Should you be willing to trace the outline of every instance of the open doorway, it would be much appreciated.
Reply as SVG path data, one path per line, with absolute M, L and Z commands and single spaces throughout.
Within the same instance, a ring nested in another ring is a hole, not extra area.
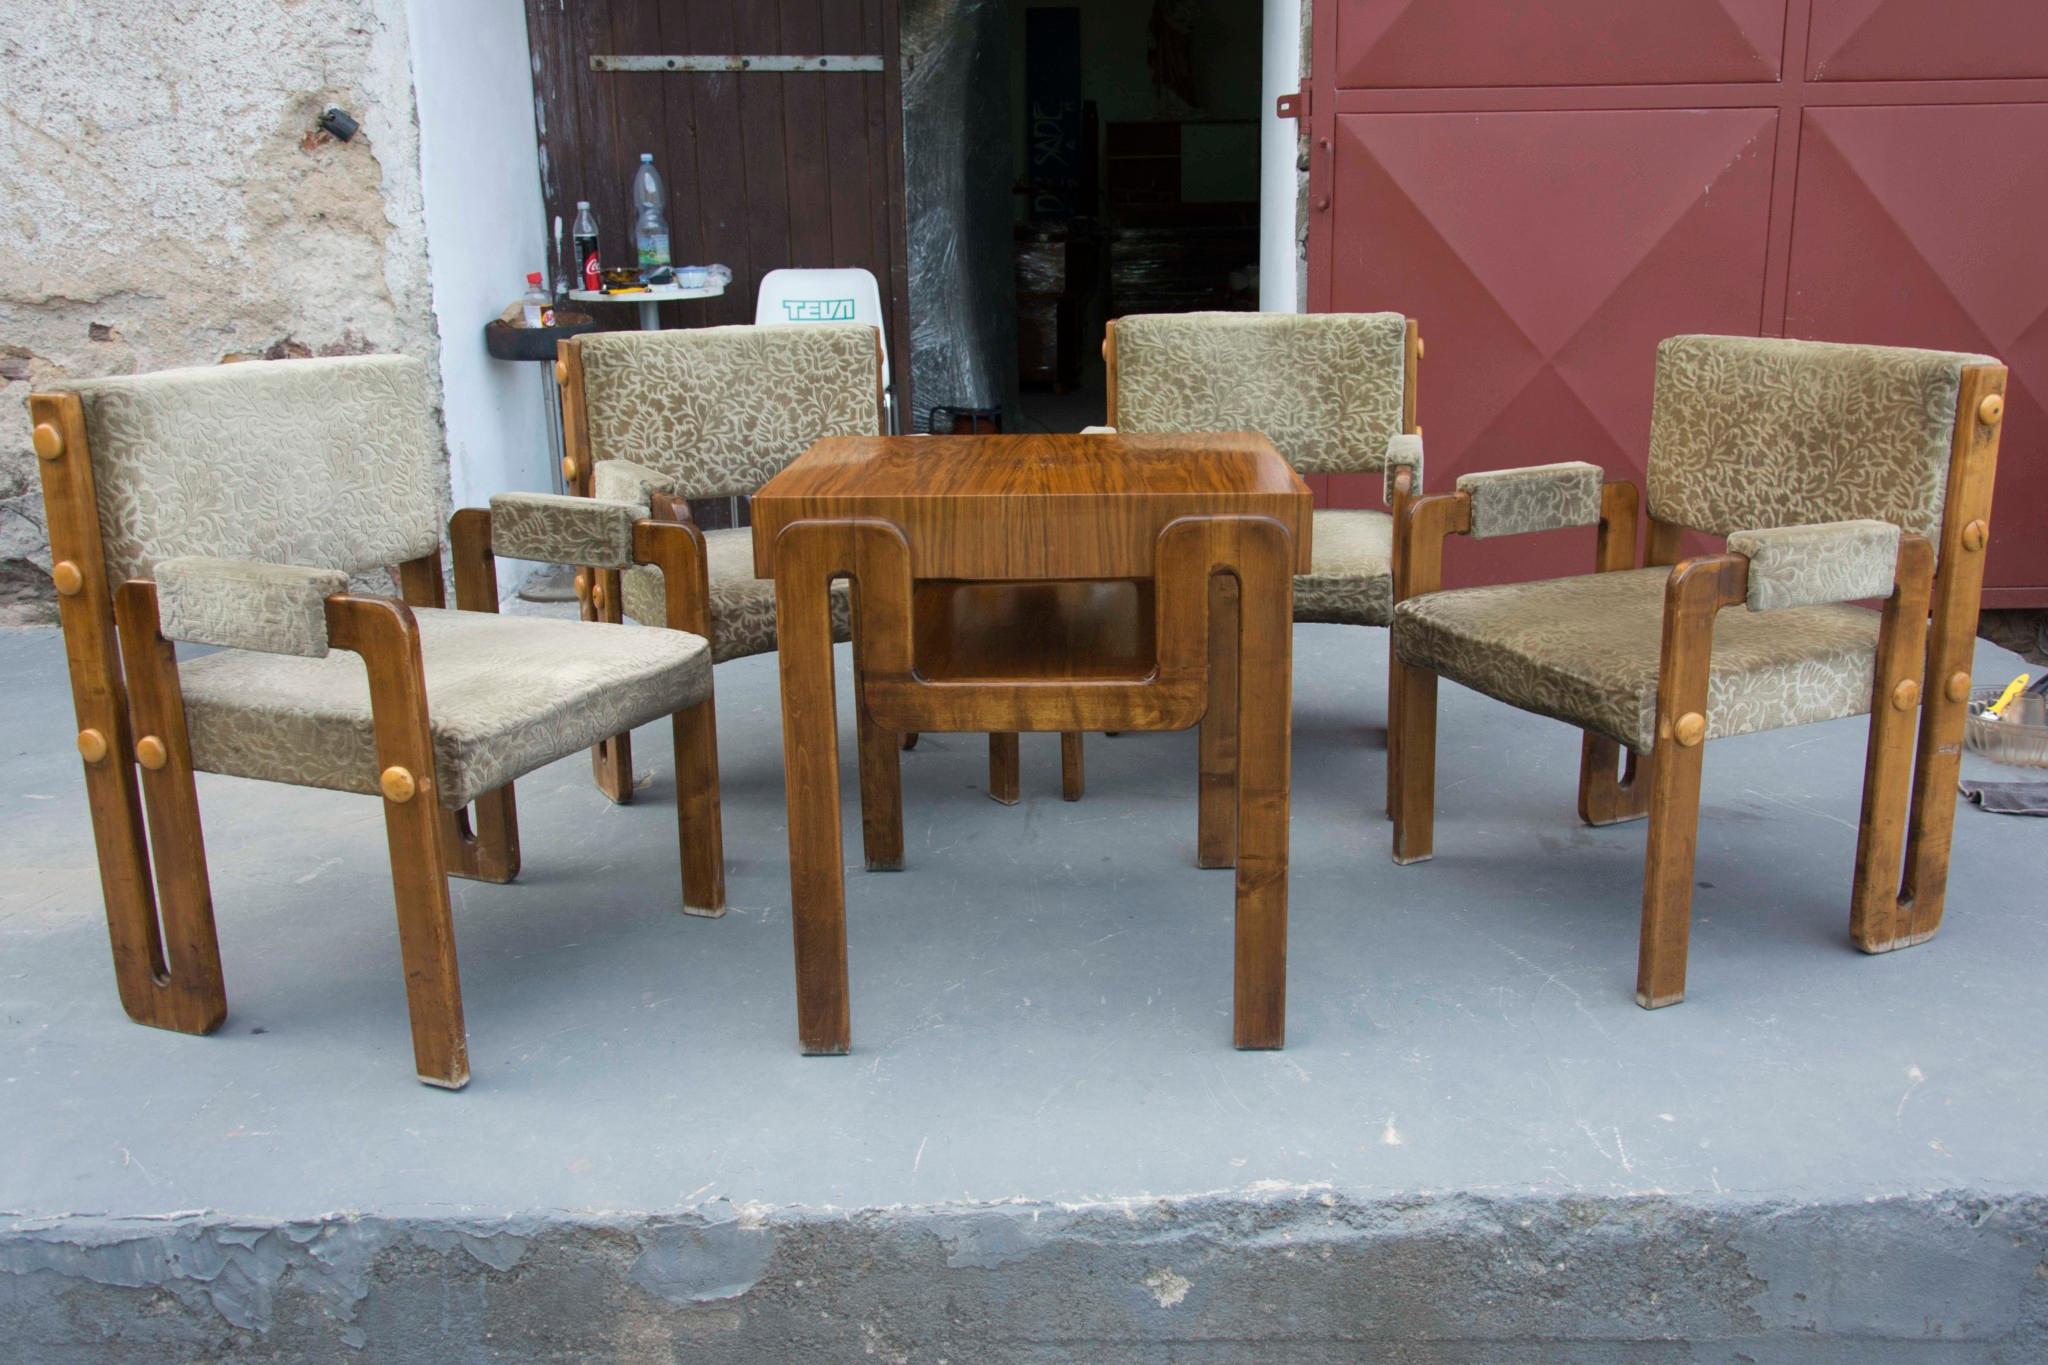
M 1021 430 L 1072 431 L 1104 420 L 1106 406 L 1100 346 L 1105 320 L 1132 313 L 1257 309 L 1259 303 L 1262 0 L 1008 0 L 1011 42 L 1009 107 L 1014 167 L 1012 229 Z

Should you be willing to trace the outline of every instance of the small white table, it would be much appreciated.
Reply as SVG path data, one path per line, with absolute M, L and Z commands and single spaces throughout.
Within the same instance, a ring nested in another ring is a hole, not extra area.
M 638 304 L 641 330 L 659 330 L 658 305 L 665 302 L 721 297 L 726 287 L 716 282 L 697 288 L 686 288 L 672 285 L 649 288 L 645 291 L 622 294 L 601 291 L 571 290 L 568 297 L 576 302 L 591 303 Z

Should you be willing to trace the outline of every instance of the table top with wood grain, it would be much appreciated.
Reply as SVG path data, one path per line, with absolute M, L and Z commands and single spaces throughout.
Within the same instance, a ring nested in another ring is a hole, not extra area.
M 1261 515 L 1280 521 L 1294 535 L 1297 569 L 1306 573 L 1310 559 L 1311 493 L 1266 437 L 1256 433 L 1088 435 L 847 436 L 822 439 L 752 496 L 756 574 L 773 577 L 775 540 L 785 526 L 798 520 L 872 518 L 897 524 L 910 544 L 913 574 L 920 579 L 1032 580 L 1150 577 L 1158 532 L 1182 515 Z

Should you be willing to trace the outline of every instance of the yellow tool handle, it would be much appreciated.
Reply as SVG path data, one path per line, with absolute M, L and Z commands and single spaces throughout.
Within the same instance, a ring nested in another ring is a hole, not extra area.
M 2023 692 L 2030 680 L 2030 675 L 2023 673 L 2011 681 L 1996 700 L 1987 709 L 1987 713 L 1994 716 L 2000 716 L 2003 710 L 2018 696 Z

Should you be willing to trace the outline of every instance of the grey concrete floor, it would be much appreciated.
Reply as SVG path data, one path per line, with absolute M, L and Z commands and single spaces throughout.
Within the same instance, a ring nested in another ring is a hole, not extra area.
M 115 998 L 57 633 L 0 631 L 0 1114 L 0 1232 L 201 1212 L 247 1224 L 389 1219 L 738 1217 L 967 1206 L 1051 1209 L 1226 1200 L 1663 1200 L 1700 1208 L 2048 1193 L 2047 822 L 1959 811 L 1947 923 L 1929 945 L 1873 959 L 1846 944 L 1847 897 L 1866 724 L 1858 720 L 1714 743 L 1706 765 L 1688 1001 L 1650 1014 L 1631 1000 L 1644 827 L 1587 830 L 1573 818 L 1577 733 L 1447 685 L 1442 700 L 1437 859 L 1395 868 L 1383 813 L 1385 633 L 1313 625 L 1298 629 L 1288 1049 L 1240 1054 L 1229 1047 L 1231 877 L 1194 868 L 1193 735 L 1089 737 L 1087 799 L 1059 801 L 1055 739 L 1026 736 L 1023 805 L 988 802 L 981 738 L 930 734 L 904 761 L 908 870 L 862 873 L 849 715 L 842 717 L 854 1053 L 839 1059 L 796 1051 L 775 659 L 740 660 L 717 671 L 731 913 L 716 922 L 681 916 L 666 727 L 638 736 L 639 799 L 616 809 L 596 793 L 578 756 L 519 784 L 526 873 L 513 887 L 453 884 L 474 1083 L 451 1095 L 413 1081 L 380 812 L 372 800 L 203 776 L 200 785 L 231 1013 L 217 1036 L 190 1038 L 130 1024 Z M 1981 645 L 1980 682 L 2020 672 L 2015 656 Z

